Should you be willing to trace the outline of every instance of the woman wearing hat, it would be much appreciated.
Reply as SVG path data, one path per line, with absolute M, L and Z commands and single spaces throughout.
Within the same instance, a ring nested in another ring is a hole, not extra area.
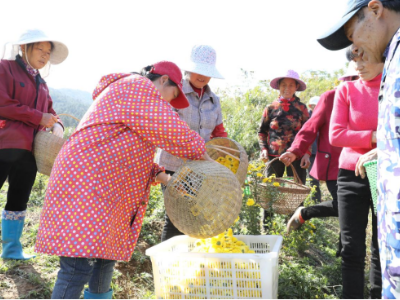
M 285 153 L 280 156 L 280 160 L 287 166 L 294 161 L 303 157 L 305 161 L 306 165 L 310 165 L 310 175 L 317 180 L 325 181 L 327 187 L 331 195 L 332 199 L 315 205 L 306 207 L 300 206 L 294 213 L 288 222 L 287 227 L 287 232 L 300 228 L 305 221 L 318 217 L 338 217 L 337 188 L 337 180 L 339 168 L 339 158 L 342 148 L 331 146 L 329 139 L 329 129 L 331 116 L 334 103 L 334 99 L 337 88 L 322 94 L 319 98 L 318 104 L 313 111 L 312 115 L 296 136 L 292 144 Z M 338 78 L 342 83 L 358 79 L 355 63 L 351 62 L 345 75 Z M 311 160 L 307 152 L 314 141 L 317 141 L 317 150 L 314 162 L 311 168 Z
M 212 78 L 224 79 L 216 67 L 216 52 L 212 47 L 205 45 L 195 45 L 192 49 L 190 60 L 184 67 L 185 74 L 185 78 L 183 82 L 183 91 L 188 99 L 190 106 L 183 109 L 176 109 L 181 119 L 185 121 L 191 129 L 197 132 L 206 142 L 215 137 L 228 137 L 223 125 L 221 107 L 219 97 L 214 94 L 208 84 Z M 167 173 L 172 175 L 184 162 L 183 160 L 165 151 L 160 151 L 157 155 L 156 160 L 160 165 L 164 167 Z M 174 236 L 183 234 L 174 226 L 168 216 L 169 215 L 165 215 L 165 222 L 162 235 L 161 240 L 164 241 Z
M 292 70 L 288 70 L 284 76 L 274 78 L 270 83 L 271 88 L 279 90 L 279 98 L 267 106 L 264 110 L 258 134 L 261 151 L 260 156 L 265 160 L 269 160 L 278 157 L 286 151 L 291 145 L 297 133 L 308 119 L 309 115 L 306 107 L 295 94 L 296 91 L 305 91 L 306 85 L 299 77 L 298 73 Z M 280 160 L 276 160 L 267 168 L 267 176 L 276 175 L 276 177 L 282 177 L 285 170 L 285 166 Z M 299 159 L 292 164 L 304 185 L 306 178 L 306 167 L 303 163 L 301 166 Z M 287 175 L 293 176 L 291 168 L 287 168 Z
M 205 151 L 205 141 L 175 114 L 171 107 L 182 109 L 188 107 L 189 103 L 182 91 L 182 74 L 179 68 L 172 62 L 163 61 L 143 69 L 141 74 L 112 74 L 102 77 L 93 94 L 94 101 L 73 134 L 63 146 L 55 161 L 47 189 L 35 248 L 37 252 L 60 256 L 60 269 L 52 296 L 54 298 L 79 299 L 85 284 L 89 283 L 89 287 L 84 293 L 84 298 L 111 298 L 112 292 L 110 286 L 114 265 L 117 260 L 130 261 L 140 233 L 149 198 L 150 186 L 159 182 L 166 184 L 170 178 L 157 163 L 152 162 L 157 147 L 183 158 L 192 159 L 210 159 Z
M 9 186 L 6 206 L 2 213 L 2 240 L 3 248 L 1 257 L 5 259 L 13 259 L 26 260 L 35 256 L 23 254 L 20 239 L 23 229 L 27 205 L 37 171 L 35 159 L 32 153 L 33 140 L 37 132 L 41 130 L 50 130 L 59 137 L 63 137 L 63 126 L 52 106 L 52 102 L 46 82 L 42 78 L 40 73 L 48 74 L 50 64 L 58 64 L 65 60 L 69 52 L 65 45 L 49 38 L 40 30 L 29 30 L 22 35 L 18 41 L 9 44 L 10 48 L 5 47 L 4 55 L 7 55 L 7 59 L 2 59 L 0 65 L 0 189 L 8 177 Z

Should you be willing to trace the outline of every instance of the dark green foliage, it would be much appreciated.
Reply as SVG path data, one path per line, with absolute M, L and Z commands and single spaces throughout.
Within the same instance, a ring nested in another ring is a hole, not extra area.
M 53 107 L 57 114 L 68 114 L 73 116 L 79 119 L 81 119 L 86 111 L 89 107 L 93 101 L 90 93 L 78 90 L 62 89 L 54 89 L 50 88 L 50 94 L 52 98 L 53 102 Z M 70 127 L 74 128 L 77 126 L 78 122 L 75 120 L 66 116 L 61 116 L 62 122 L 63 120 L 64 127 Z

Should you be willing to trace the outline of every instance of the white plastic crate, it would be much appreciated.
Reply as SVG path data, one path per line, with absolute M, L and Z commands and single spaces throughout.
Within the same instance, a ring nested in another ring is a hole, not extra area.
M 247 244 L 256 254 L 240 253 L 194 253 L 190 252 L 194 247 L 195 238 L 184 236 L 177 236 L 146 250 L 146 255 L 150 256 L 152 263 L 156 297 L 160 299 L 211 299 L 222 298 L 233 299 L 244 298 L 248 299 L 265 298 L 277 299 L 278 283 L 278 261 L 282 240 L 281 236 L 241 236 L 234 237 Z

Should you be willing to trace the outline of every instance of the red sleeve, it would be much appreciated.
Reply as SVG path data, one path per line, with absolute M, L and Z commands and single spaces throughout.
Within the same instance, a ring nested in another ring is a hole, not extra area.
M 43 115 L 43 113 L 26 105 L 22 105 L 20 101 L 16 99 L 14 99 L 10 96 L 14 94 L 14 83 L 13 76 L 7 67 L 6 62 L 3 61 L 0 65 L 0 117 L 16 121 L 22 122 L 32 127 L 36 127 L 39 125 Z
M 161 166 L 160 166 L 156 163 L 154 163 L 151 176 L 151 184 L 154 186 L 160 183 L 155 181 L 157 176 L 160 172 L 165 172 L 165 168 Z
M 371 139 L 373 130 L 360 130 L 360 131 L 348 129 L 349 121 L 349 115 L 351 112 L 351 102 L 348 96 L 348 88 L 346 84 L 338 88 L 335 97 L 331 120 L 330 122 L 329 139 L 332 146 L 340 147 L 361 148 L 372 148 Z
M 210 138 L 223 137 L 228 137 L 228 135 L 224 127 L 223 123 L 220 124 L 216 126 L 211 134 Z
M 311 155 L 311 152 L 309 150 L 316 138 L 321 127 L 325 124 L 326 120 L 326 116 L 327 102 L 329 97 L 334 97 L 335 90 L 331 90 L 321 95 L 320 100 L 316 106 L 313 112 L 311 117 L 303 126 L 297 134 L 291 146 L 287 151 L 296 154 L 297 158 L 301 158 L 305 154 L 307 153 Z
M 206 151 L 204 139 L 196 132 L 190 129 L 186 122 L 182 121 L 177 113 L 173 111 L 170 105 L 162 99 L 155 87 L 149 80 L 143 79 L 135 82 L 136 78 L 129 81 L 120 80 L 118 84 L 113 85 L 111 92 L 119 91 L 122 85 L 124 88 L 124 94 L 120 96 L 120 107 L 122 114 L 123 122 L 140 136 L 144 140 L 168 152 L 172 155 L 193 160 L 200 159 Z M 135 91 L 140 88 L 141 93 L 137 96 Z
M 268 149 L 268 137 L 270 125 L 271 121 L 269 117 L 269 111 L 271 106 L 270 105 L 265 108 L 263 112 L 261 121 L 258 132 L 258 139 L 260 147 L 261 150 Z

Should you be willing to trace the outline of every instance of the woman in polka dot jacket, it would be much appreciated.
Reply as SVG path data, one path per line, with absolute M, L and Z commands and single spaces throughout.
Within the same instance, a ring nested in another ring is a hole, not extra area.
M 171 108 L 186 108 L 189 104 L 182 90 L 182 73 L 174 63 L 163 61 L 143 69 L 141 74 L 113 74 L 103 77 L 93 93 L 94 102 L 73 134 L 62 148 L 55 162 L 50 178 L 43 209 L 35 248 L 37 252 L 60 256 L 60 269 L 52 297 L 74 299 L 79 298 L 85 285 L 89 282 L 89 288 L 84 291 L 85 298 L 111 298 L 112 293 L 110 286 L 115 260 L 129 261 L 139 236 L 149 197 L 150 186 L 159 182 L 166 184 L 170 177 L 153 160 L 157 146 L 181 158 L 211 160 L 206 153 L 204 140 L 185 123 Z

